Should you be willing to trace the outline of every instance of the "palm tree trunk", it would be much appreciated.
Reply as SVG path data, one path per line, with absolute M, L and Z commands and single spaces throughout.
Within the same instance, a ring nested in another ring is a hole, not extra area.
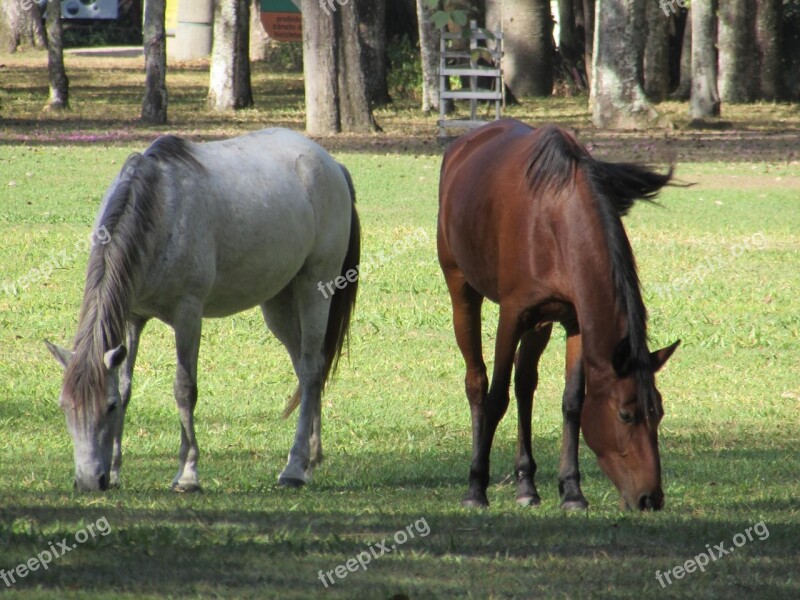
M 751 102 L 754 97 L 754 84 L 758 80 L 753 76 L 755 65 L 754 57 L 755 39 L 755 9 L 753 0 L 720 0 L 719 9 L 719 95 L 723 102 Z
M 553 20 L 549 0 L 505 0 L 503 14 L 504 49 L 505 53 L 504 62 L 505 82 L 515 96 L 548 96 L 552 95 L 553 79 Z
M 48 70 L 50 94 L 47 109 L 62 110 L 68 108 L 68 98 L 69 86 L 64 64 L 63 51 L 61 13 L 61 0 L 50 0 L 47 12 L 46 26 L 47 32 L 48 60 Z
M 250 81 L 249 52 L 249 0 L 217 0 L 215 4 L 212 53 L 209 90 L 207 100 L 208 105 L 212 110 L 221 111 L 244 108 L 253 105 L 252 91 Z
M 145 85 L 145 95 L 143 101 L 141 117 L 144 122 L 155 124 L 163 124 L 167 122 L 166 54 L 165 7 L 165 0 L 145 0 L 144 15 Z
M 716 23 L 716 0 L 693 3 L 690 13 L 691 19 L 692 53 L 690 112 L 692 119 L 701 119 L 720 115 L 720 99 L 717 87 L 717 62 L 715 41 Z
M 335 2 L 321 4 L 318 0 L 303 0 L 303 54 L 306 114 L 306 130 L 313 135 L 325 135 L 343 132 L 364 132 L 376 129 L 366 91 L 366 83 L 363 70 L 362 48 L 358 33 L 357 7 L 354 0 L 342 5 Z
M 666 99 L 669 89 L 669 31 L 670 17 L 665 17 L 664 13 L 655 0 L 647 0 L 646 8 L 647 33 L 644 57 L 644 90 L 649 100 L 657 103 Z
M 594 124 L 599 127 L 625 129 L 649 127 L 657 121 L 658 115 L 647 100 L 642 86 L 643 78 L 642 67 L 646 37 L 645 0 L 597 0 L 595 40 L 591 101 Z
M 771 101 L 783 99 L 784 95 L 783 76 L 781 65 L 781 60 L 783 45 L 782 33 L 783 13 L 783 0 L 758 0 L 756 11 L 756 40 L 759 66 L 758 71 L 759 95 L 761 99 Z
M 679 85 L 673 94 L 673 99 L 685 101 L 690 98 L 691 90 L 692 49 L 692 25 L 691 8 L 686 15 L 681 46 Z
M 425 113 L 435 112 L 439 110 L 439 79 L 437 74 L 439 46 L 440 42 L 439 32 L 430 20 L 426 0 L 416 0 L 416 6 L 418 22 L 423 76 L 422 109 Z

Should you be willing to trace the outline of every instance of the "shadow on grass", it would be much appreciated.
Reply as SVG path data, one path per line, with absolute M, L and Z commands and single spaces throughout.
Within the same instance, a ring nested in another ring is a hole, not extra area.
M 81 518 L 84 524 L 105 516 L 112 529 L 107 536 L 94 538 L 53 562 L 47 571 L 32 573 L 15 585 L 15 590 L 36 592 L 80 590 L 89 595 L 118 592 L 175 597 L 180 596 L 313 598 L 325 590 L 317 572 L 330 571 L 374 547 L 367 570 L 355 569 L 348 579 L 337 579 L 330 592 L 353 598 L 390 598 L 397 594 L 423 598 L 462 597 L 469 591 L 479 597 L 528 597 L 583 596 L 599 585 L 604 597 L 633 597 L 645 590 L 658 590 L 655 570 L 667 571 L 722 541 L 730 549 L 732 537 L 753 525 L 752 520 L 726 519 L 709 522 L 661 515 L 623 515 L 613 518 L 519 510 L 499 514 L 435 509 L 428 505 L 416 510 L 403 509 L 381 517 L 338 511 L 311 514 L 283 511 L 90 509 L 84 510 L 25 507 L 3 512 L 3 522 L 22 516 L 29 521 L 67 523 Z M 792 564 L 791 549 L 800 532 L 796 523 L 769 530 L 769 538 L 756 537 L 695 576 L 682 588 L 670 589 L 681 597 L 712 597 L 721 591 L 738 598 L 746 592 L 764 598 L 790 597 L 798 589 L 786 569 Z M 4 526 L 0 536 L 6 549 L 3 565 L 10 569 L 44 549 L 50 540 L 73 539 L 75 529 L 61 529 L 50 534 L 14 532 Z
M 519 508 L 514 503 L 514 484 L 503 480 L 514 449 L 503 441 L 495 451 L 489 510 L 464 510 L 457 503 L 465 488 L 469 448 L 456 452 L 433 448 L 411 456 L 370 452 L 332 454 L 312 485 L 302 490 L 283 489 L 271 482 L 283 463 L 282 449 L 255 453 L 236 450 L 208 450 L 201 468 L 206 492 L 192 495 L 175 494 L 166 488 L 176 456 L 163 452 L 127 454 L 122 489 L 103 494 L 74 494 L 66 487 L 46 492 L 0 494 L 0 567 L 10 570 L 63 538 L 72 541 L 76 532 L 103 517 L 108 521 L 111 533 L 94 537 L 13 586 L 22 597 L 59 596 L 79 590 L 88 596 L 263 598 L 309 598 L 324 594 L 345 598 L 391 598 L 403 593 L 408 598 L 511 597 L 636 597 L 647 591 L 664 592 L 667 597 L 797 597 L 796 541 L 800 535 L 799 504 L 788 491 L 774 483 L 743 501 L 740 488 L 752 486 L 753 472 L 771 482 L 770 465 L 791 465 L 792 453 L 766 447 L 667 455 L 667 509 L 658 513 L 633 513 L 616 510 L 616 493 L 591 460 L 583 457 L 584 487 L 591 510 L 565 514 L 556 507 L 557 438 L 540 437 L 538 481 L 544 504 L 538 508 Z M 734 536 L 763 521 L 768 530 L 710 563 L 707 570 L 663 589 L 654 576 L 657 569 L 664 572 L 722 543 L 730 550 Z M 393 549 L 325 588 L 317 576 L 380 544 Z M 696 464 L 715 474 L 712 488 L 693 470 Z M 5 478 L 15 478 L 26 469 L 17 465 Z M 66 459 L 57 466 L 67 472 Z

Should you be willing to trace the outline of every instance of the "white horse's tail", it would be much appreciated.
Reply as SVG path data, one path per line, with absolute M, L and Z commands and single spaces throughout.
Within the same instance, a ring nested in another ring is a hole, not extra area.
M 358 287 L 358 278 L 332 296 L 324 342 L 325 368 L 323 379 L 323 389 L 329 378 L 335 373 L 343 349 L 348 339 L 350 324 L 355 305 Z M 351 222 L 348 247 L 340 273 L 343 277 L 350 270 L 358 271 L 360 262 L 360 254 L 361 234 L 359 218 L 355 207 L 356 197 L 355 190 L 350 173 L 344 166 L 340 165 L 348 185 L 351 199 Z M 299 385 L 284 409 L 283 417 L 287 419 L 299 405 L 301 400 L 301 391 Z

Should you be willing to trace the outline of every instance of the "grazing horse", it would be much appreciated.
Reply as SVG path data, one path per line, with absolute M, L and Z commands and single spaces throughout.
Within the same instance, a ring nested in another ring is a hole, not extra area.
M 105 195 L 95 226 L 107 232 L 108 244 L 95 244 L 90 253 L 82 305 L 73 352 L 45 342 L 65 371 L 60 401 L 74 445 L 75 486 L 84 490 L 104 490 L 119 483 L 124 416 L 130 399 L 132 375 L 142 328 L 154 316 L 172 327 L 175 333 L 178 366 L 173 388 L 181 423 L 179 467 L 171 486 L 178 491 L 198 491 L 198 449 L 193 414 L 198 395 L 197 366 L 203 317 L 223 317 L 260 305 L 267 326 L 286 347 L 299 382 L 295 397 L 300 405 L 296 434 L 279 483 L 297 487 L 309 481 L 314 467 L 321 459 L 321 392 L 341 353 L 356 299 L 357 279 L 330 296 L 320 293 L 318 286 L 358 267 L 360 251 L 360 230 L 350 173 L 317 144 L 286 129 L 267 129 L 226 140 L 197 145 L 172 136 L 161 137 L 142 153 L 131 154 Z
M 549 340 L 553 322 L 561 322 L 567 333 L 566 385 L 563 400 L 564 425 L 559 480 L 563 509 L 588 507 L 581 490 L 578 463 L 579 430 L 629 507 L 658 510 L 663 506 L 657 428 L 664 411 L 654 376 L 680 342 L 650 354 L 647 345 L 646 316 L 633 254 L 620 219 L 637 199 L 651 199 L 671 178 L 671 172 L 662 176 L 637 165 L 608 163 L 594 159 L 570 134 L 555 125 L 534 129 L 513 119 L 503 119 L 479 128 L 455 141 L 445 153 L 441 172 L 438 223 L 438 254 L 451 299 L 456 340 L 466 363 L 465 387 L 471 410 L 473 451 L 465 506 L 488 506 L 489 455 L 496 428 L 508 407 L 512 365 L 516 360 L 515 383 L 519 420 L 515 471 L 518 489 L 517 502 L 527 506 L 541 503 L 534 482 L 536 467 L 531 448 L 531 414 L 539 359 Z M 485 297 L 500 305 L 494 367 L 490 388 L 481 347 L 481 306 Z

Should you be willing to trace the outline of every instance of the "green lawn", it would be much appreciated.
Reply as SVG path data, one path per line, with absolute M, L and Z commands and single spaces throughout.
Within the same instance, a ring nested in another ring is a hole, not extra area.
M 625 220 L 639 263 L 655 349 L 681 337 L 683 344 L 658 379 L 667 414 L 660 429 L 666 510 L 648 514 L 620 512 L 616 490 L 600 471 L 591 452 L 582 448 L 583 488 L 591 506 L 587 512 L 564 514 L 558 509 L 557 478 L 564 343 L 558 334 L 543 358 L 533 423 L 541 508 L 518 509 L 511 477 L 517 418 L 512 404 L 495 441 L 488 511 L 466 511 L 458 503 L 466 488 L 471 436 L 461 360 L 451 330 L 449 301 L 436 259 L 434 239 L 440 150 L 435 143 L 404 146 L 405 131 L 432 133 L 433 118 L 389 108 L 378 114 L 389 135 L 324 141 L 354 174 L 364 235 L 362 257 L 374 267 L 362 282 L 348 355 L 324 401 L 324 462 L 311 486 L 298 491 L 275 486 L 294 433 L 294 422 L 281 419 L 284 402 L 296 386 L 286 353 L 267 332 L 258 310 L 204 324 L 197 421 L 203 494 L 179 495 L 168 490 L 177 465 L 179 426 L 171 390 L 175 361 L 171 332 L 158 322 L 148 326 L 143 338 L 126 429 L 122 489 L 96 495 L 72 493 L 72 448 L 57 401 L 62 372 L 41 343 L 44 337 L 66 346 L 74 333 L 86 266 L 85 244 L 101 195 L 130 151 L 142 149 L 160 130 L 135 124 L 137 70 L 72 69 L 76 106 L 67 116 L 40 114 L 46 91 L 24 59 L 3 57 L 10 66 L 0 96 L 4 119 L 0 125 L 0 533 L 0 588 L 9 598 L 641 598 L 790 598 L 800 596 L 800 382 L 797 369 L 800 352 L 800 165 L 791 148 L 782 162 L 759 162 L 758 155 L 736 156 L 731 162 L 679 161 L 677 175 L 697 186 L 665 190 L 660 206 L 638 205 Z M 296 79 L 255 72 L 260 106 L 240 115 L 219 117 L 202 111 L 203 70 L 191 66 L 175 73 L 173 124 L 160 129 L 207 137 L 279 123 L 302 126 Z M 580 100 L 555 99 L 517 113 L 532 121 L 566 120 L 582 128 L 587 119 Z M 730 553 L 663 587 L 655 577 L 722 544 L 729 551 L 750 530 L 751 538 Z M 75 548 L 6 587 L 2 575 L 62 542 Z M 484 336 L 490 348 L 497 309 L 486 306 Z M 100 78 L 128 90 L 112 101 Z M 796 106 L 774 109 L 796 120 Z M 320 581 L 319 571 L 332 572 L 333 583 Z M 352 560 L 372 556 L 364 570 Z
M 101 495 L 75 495 L 71 489 L 71 444 L 56 402 L 61 372 L 40 341 L 45 337 L 67 344 L 75 328 L 86 258 L 79 248 L 90 227 L 100 195 L 132 147 L 0 147 L 0 221 L 2 278 L 0 300 L 0 465 L 0 567 L 9 570 L 104 517 L 110 529 L 19 581 L 8 591 L 22 597 L 248 597 L 305 598 L 320 595 L 343 598 L 552 597 L 634 597 L 647 590 L 675 597 L 790 597 L 798 594 L 800 391 L 797 378 L 800 217 L 796 204 L 798 165 L 679 165 L 679 176 L 701 185 L 664 192 L 661 206 L 638 206 L 626 221 L 645 283 L 653 347 L 681 338 L 685 343 L 658 381 L 668 412 L 661 428 L 666 510 L 656 514 L 621 513 L 615 488 L 599 471 L 590 452 L 583 450 L 584 490 L 592 506 L 587 513 L 564 514 L 558 509 L 556 480 L 563 343 L 558 335 L 544 357 L 533 425 L 543 506 L 529 511 L 516 508 L 511 473 L 516 423 L 513 409 L 501 425 L 495 446 L 489 511 L 462 511 L 470 448 L 469 418 L 462 382 L 462 364 L 451 333 L 449 303 L 434 253 L 438 157 L 365 153 L 336 155 L 354 172 L 364 233 L 364 257 L 376 265 L 362 285 L 349 354 L 325 400 L 324 441 L 327 458 L 310 487 L 296 492 L 275 486 L 295 427 L 279 415 L 294 385 L 288 359 L 254 310 L 233 318 L 205 322 L 198 414 L 203 494 L 178 496 L 167 489 L 176 464 L 179 428 L 170 388 L 175 361 L 170 330 L 158 323 L 145 330 L 127 428 L 123 488 Z M 769 531 L 685 578 L 662 588 L 654 576 L 684 562 L 760 522 Z M 411 524 L 415 537 L 326 588 L 317 577 L 385 540 Z M 494 307 L 487 307 L 486 341 L 493 337 Z M 394 243 L 406 240 L 407 249 L 396 254 Z

